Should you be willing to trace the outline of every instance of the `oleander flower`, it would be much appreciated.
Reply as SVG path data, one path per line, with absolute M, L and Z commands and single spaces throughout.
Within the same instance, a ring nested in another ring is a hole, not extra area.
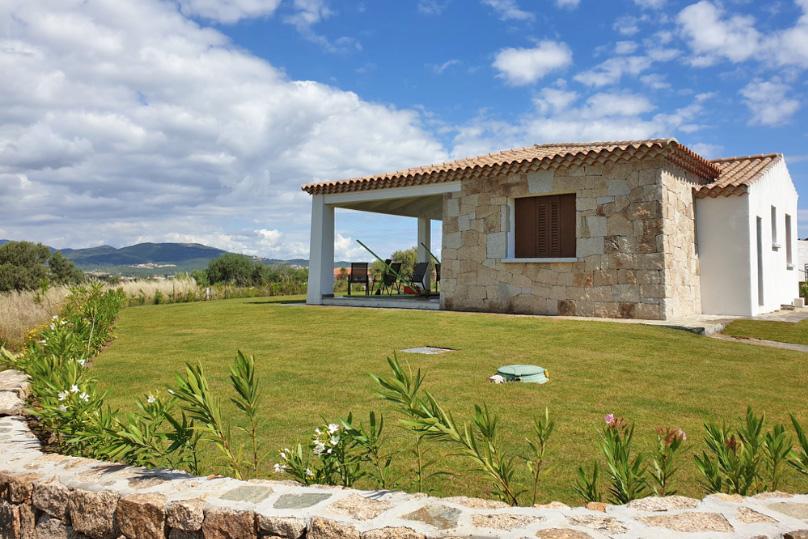
M 63 413 L 67 411 L 67 406 L 65 405 L 60 405 L 58 408 L 59 411 Z
M 607 424 L 607 425 L 612 424 L 614 423 L 615 419 L 613 414 L 611 412 L 604 417 L 604 419 Z
M 332 434 L 336 433 L 339 429 L 339 428 L 338 424 L 333 424 L 333 423 L 328 425 L 329 433 Z
M 157 400 L 154 396 L 150 395 L 149 395 L 147 399 L 147 403 L 149 403 L 149 404 L 153 403 Z
M 74 393 L 78 393 L 79 392 L 79 388 L 77 385 L 73 384 L 70 389 L 70 392 Z
M 59 401 L 63 401 L 67 398 L 68 394 L 68 392 L 67 391 L 63 391 L 58 393 L 58 399 Z
M 307 468 L 305 471 L 305 474 L 310 477 L 313 477 L 315 475 L 313 471 Z
M 80 399 L 86 401 L 84 402 L 89 402 L 89 395 L 86 393 L 84 392 L 83 391 L 79 397 Z
M 285 470 L 285 466 L 277 463 L 274 466 L 274 471 L 277 473 L 283 473 Z

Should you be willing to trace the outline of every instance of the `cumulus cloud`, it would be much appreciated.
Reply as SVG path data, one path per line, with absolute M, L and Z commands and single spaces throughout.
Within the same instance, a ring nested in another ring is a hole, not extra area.
M 580 3 L 580 0 L 556 0 L 556 6 L 560 8 L 567 8 L 572 9 L 577 8 Z
M 186 16 L 203 18 L 225 23 L 234 23 L 244 19 L 272 15 L 280 4 L 282 0 L 177 0 L 181 12 Z
M 603 62 L 593 69 L 578 74 L 573 78 L 577 81 L 589 86 L 600 87 L 618 83 L 624 74 L 637 75 L 651 67 L 653 62 L 650 58 L 643 56 L 630 56 L 626 57 L 613 57 Z
M 419 0 L 417 6 L 418 12 L 429 15 L 438 15 L 442 13 L 448 6 L 450 4 L 450 0 L 447 0 L 442 2 L 435 0 Z
M 700 66 L 712 65 L 722 57 L 736 63 L 749 59 L 758 52 L 761 44 L 761 35 L 754 26 L 755 22 L 754 17 L 743 15 L 727 16 L 723 9 L 707 0 L 703 0 L 685 8 L 678 14 L 677 21 L 684 37 L 697 56 L 692 61 L 693 65 Z
M 492 8 L 497 14 L 500 19 L 504 21 L 511 20 L 532 20 L 536 17 L 531 13 L 520 9 L 516 1 L 517 0 L 482 0 L 482 3 Z M 568 2 L 571 0 L 556 0 L 563 2 Z
M 637 50 L 638 46 L 636 42 L 632 41 L 618 41 L 615 46 L 615 53 L 621 55 L 632 54 Z
M 500 72 L 498 76 L 505 79 L 508 84 L 519 86 L 534 83 L 551 72 L 566 67 L 572 63 L 572 51 L 565 43 L 546 40 L 541 42 L 534 48 L 509 48 L 499 51 L 492 66 Z
M 300 245 L 307 245 L 311 198 L 299 189 L 300 183 L 355 176 L 446 159 L 442 145 L 422 129 L 420 113 L 362 101 L 356 94 L 311 81 L 294 81 L 270 64 L 230 45 L 225 35 L 187 19 L 172 4 L 156 0 L 118 0 L 104 4 L 74 0 L 16 0 L 0 8 L 4 36 L 0 48 L 0 68 L 4 81 L 0 88 L 0 208 L 0 236 L 11 238 L 33 238 L 58 245 L 81 246 L 115 242 L 118 246 L 157 234 L 162 242 L 168 231 L 183 237 L 206 239 L 214 246 L 241 245 L 244 252 L 300 253 Z M 60 234 L 69 234 L 69 242 L 59 243 Z M 280 237 L 265 231 L 285 230 Z
M 757 79 L 746 85 L 739 93 L 744 97 L 744 101 L 753 115 L 749 123 L 767 125 L 778 125 L 789 121 L 791 117 L 800 107 L 800 101 L 788 97 L 791 87 L 781 81 L 777 76 L 768 81 Z
M 634 4 L 642 8 L 659 9 L 665 6 L 667 0 L 633 0 Z

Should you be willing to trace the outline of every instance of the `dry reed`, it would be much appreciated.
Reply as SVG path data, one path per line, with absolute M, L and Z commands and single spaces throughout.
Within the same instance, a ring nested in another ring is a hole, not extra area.
M 47 323 L 60 310 L 69 291 L 69 287 L 59 286 L 50 289 L 46 292 L 36 291 L 13 291 L 0 293 L 0 343 L 13 350 L 17 350 L 22 345 L 27 330 L 35 326 Z M 176 280 L 126 282 L 116 285 L 109 285 L 108 288 L 122 288 L 132 304 L 163 302 L 167 303 L 181 297 L 183 301 L 199 299 L 199 291 L 194 279 L 174 279 Z

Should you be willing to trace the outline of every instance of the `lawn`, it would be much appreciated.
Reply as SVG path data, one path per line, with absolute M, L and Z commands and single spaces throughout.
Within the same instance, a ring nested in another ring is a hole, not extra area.
M 724 334 L 758 339 L 797 344 L 808 345 L 808 319 L 796 323 L 754 320 L 738 320 L 734 321 L 723 330 Z
M 530 432 L 532 419 L 547 407 L 557 422 L 552 462 L 558 466 L 546 477 L 541 499 L 579 503 L 571 485 L 577 467 L 599 456 L 596 444 L 604 415 L 610 412 L 637 423 L 636 439 L 650 442 L 657 426 L 682 427 L 688 434 L 691 448 L 682 464 L 680 494 L 702 496 L 691 457 L 701 444 L 702 421 L 709 418 L 734 422 L 750 406 L 777 422 L 787 422 L 791 412 L 808 427 L 805 393 L 808 377 L 804 354 L 705 338 L 687 332 L 640 325 L 470 313 L 412 311 L 283 305 L 275 297 L 135 307 L 122 311 L 114 343 L 96 360 L 94 369 L 115 408 L 132 409 L 137 396 L 167 388 L 187 361 L 202 363 L 214 389 L 226 403 L 230 395 L 228 368 L 238 349 L 255 356 L 265 396 L 259 431 L 266 456 L 265 475 L 281 480 L 283 476 L 270 473 L 279 449 L 305 439 L 325 419 L 332 421 L 351 412 L 361 418 L 374 409 L 384 413 L 396 447 L 406 448 L 412 438 L 395 426 L 399 418 L 392 408 L 374 396 L 375 384 L 367 373 L 389 374 L 386 358 L 397 350 L 427 345 L 455 349 L 442 355 L 397 354 L 400 359 L 426 372 L 425 387 L 460 419 L 468 419 L 475 403 L 485 403 L 499 415 L 504 444 L 521 452 L 527 449 L 524 437 Z M 490 496 L 489 485 L 467 463 L 449 455 L 443 460 L 457 475 L 433 481 L 431 494 Z M 549 369 L 549 384 L 491 384 L 486 380 L 500 365 L 533 364 Z M 786 489 L 806 492 L 808 483 L 791 475 Z M 409 477 L 410 458 L 402 454 L 397 469 L 400 475 Z M 434 448 L 432 455 L 447 455 L 447 448 Z

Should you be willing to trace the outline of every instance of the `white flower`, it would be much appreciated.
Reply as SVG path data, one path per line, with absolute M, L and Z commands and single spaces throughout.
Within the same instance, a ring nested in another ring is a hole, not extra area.
M 83 391 L 79 397 L 79 399 L 86 401 L 84 402 L 89 402 L 89 395 L 86 393 L 84 392 Z
M 67 399 L 68 393 L 67 391 L 63 391 L 58 393 L 58 400 L 61 401 L 65 400 L 66 397 Z
M 146 402 L 150 404 L 155 402 L 156 400 L 157 399 L 153 396 L 149 395 Z
M 60 405 L 58 408 L 59 411 L 64 413 L 65 412 L 67 411 L 67 406 L 63 405 Z
M 330 447 L 326 452 L 327 454 L 331 454 L 332 453 L 332 449 Z
M 52 318 L 52 320 L 58 320 L 58 315 L 54 315 Z
M 50 324 L 50 329 L 53 330 L 55 329 L 55 325 L 54 324 Z
M 277 463 L 274 466 L 274 471 L 277 473 L 281 473 L 285 471 L 285 466 Z
M 287 460 L 286 452 L 282 451 L 280 453 L 281 458 L 285 460 Z
M 336 446 L 339 442 L 340 440 L 340 436 L 334 436 L 331 440 L 331 444 L 332 446 Z
M 74 393 L 78 393 L 79 391 L 79 389 L 77 385 L 73 384 L 70 389 L 71 392 Z
M 86 359 L 80 359 L 76 361 L 83 367 L 83 365 L 84 367 L 86 363 Z
M 321 432 L 319 428 L 316 428 L 315 430 L 315 434 L 319 437 L 321 434 Z
M 40 340 L 39 343 L 42 344 L 46 344 L 46 340 L 42 339 L 44 340 Z
M 313 477 L 315 475 L 313 471 L 307 468 L 305 472 L 306 476 Z
M 169 394 L 173 395 L 176 393 L 173 390 L 169 389 L 168 392 Z
M 330 424 L 328 425 L 329 433 L 332 434 L 336 433 L 339 429 L 339 428 L 338 424 Z
M 313 450 L 313 452 L 316 456 L 320 456 L 325 450 L 325 446 L 324 444 L 320 442 L 316 442 L 316 444 Z
M 63 319 L 60 322 L 61 325 L 63 325 L 67 324 L 67 321 Z

